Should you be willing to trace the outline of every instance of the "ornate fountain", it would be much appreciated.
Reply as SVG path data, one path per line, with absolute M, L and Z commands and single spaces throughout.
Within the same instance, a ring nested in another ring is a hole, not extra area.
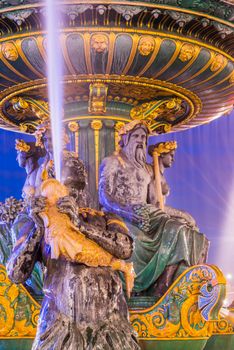
M 90 175 L 89 181 L 93 194 L 98 182 L 98 166 L 103 157 L 112 153 L 117 142 L 117 130 L 122 124 L 134 119 L 149 119 L 153 131 L 160 133 L 182 130 L 209 122 L 230 112 L 233 106 L 233 84 L 234 80 L 233 59 L 233 22 L 234 10 L 231 3 L 219 1 L 172 1 L 143 2 L 121 1 L 88 2 L 61 1 L 62 19 L 60 41 L 64 63 L 64 78 L 62 82 L 64 89 L 64 121 L 71 138 L 71 149 L 75 150 L 85 162 L 90 174 L 96 173 L 96 179 Z M 1 127 L 12 130 L 19 130 L 26 133 L 33 133 L 36 125 L 48 117 L 46 69 L 47 55 L 47 42 L 45 29 L 45 4 L 32 1 L 5 1 L 1 6 L 1 38 L 0 113 Z
M 60 25 L 60 43 L 63 58 L 64 76 L 62 82 L 64 93 L 64 125 L 70 138 L 70 150 L 75 151 L 84 162 L 89 174 L 89 186 L 97 207 L 97 192 L 99 177 L 99 165 L 103 158 L 113 153 L 118 145 L 118 130 L 126 123 L 135 119 L 146 120 L 152 131 L 158 134 L 184 130 L 203 124 L 230 113 L 233 108 L 234 96 L 234 8 L 233 1 L 210 0 L 206 1 L 167 0 L 153 1 L 96 1 L 69 1 L 61 1 L 60 11 L 63 15 Z M 49 112 L 47 86 L 47 34 L 45 30 L 45 2 L 8 0 L 0 2 L 0 128 L 33 134 L 37 126 L 49 118 Z M 170 328 L 166 336 L 166 340 L 177 337 L 181 339 L 202 338 L 201 343 L 208 339 L 215 330 L 205 323 L 217 317 L 213 309 L 203 320 L 193 324 L 192 328 L 186 333 L 185 319 L 181 320 L 180 327 L 173 331 L 168 325 L 168 319 L 164 326 Z M 149 340 L 149 349 L 153 349 L 155 339 L 164 338 L 154 323 L 147 325 L 147 315 L 151 313 L 150 309 L 142 316 L 142 310 L 136 312 L 133 305 L 132 321 L 142 340 Z M 207 274 L 221 285 L 225 284 L 218 269 L 206 267 L 208 270 L 189 271 L 179 283 L 191 284 L 192 275 L 197 272 L 203 282 Z M 216 324 L 217 333 L 230 333 L 230 327 L 226 320 Z M 160 311 L 166 304 L 167 298 L 151 312 L 160 319 Z M 193 294 L 193 302 L 187 304 L 192 308 L 199 303 Z M 168 294 L 173 293 L 178 286 L 172 286 Z M 196 327 L 200 327 L 200 333 L 195 331 Z M 33 308 L 38 309 L 38 303 Z

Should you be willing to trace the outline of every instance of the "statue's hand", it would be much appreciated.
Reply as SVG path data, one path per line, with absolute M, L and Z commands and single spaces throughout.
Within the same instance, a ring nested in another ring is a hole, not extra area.
M 44 211 L 46 206 L 46 198 L 42 196 L 38 196 L 40 197 L 33 197 L 28 204 L 29 206 L 29 214 L 32 219 L 37 227 L 43 227 L 44 225 L 42 218 L 40 217 L 40 213 Z
M 57 207 L 59 211 L 60 212 L 68 215 L 74 225 L 78 226 L 79 225 L 78 208 L 78 207 L 74 198 L 70 196 L 66 196 L 62 198 L 60 198 L 57 202 Z

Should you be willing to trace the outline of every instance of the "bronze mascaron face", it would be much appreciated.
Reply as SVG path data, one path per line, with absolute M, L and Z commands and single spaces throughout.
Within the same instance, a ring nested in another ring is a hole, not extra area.
M 106 35 L 100 34 L 94 34 L 91 39 L 91 47 L 95 52 L 100 53 L 106 52 L 108 49 L 108 37 Z
M 3 43 L 1 47 L 1 51 L 2 51 L 4 57 L 9 60 L 12 61 L 16 61 L 18 58 L 18 52 L 16 46 L 11 42 L 6 42 L 8 43 Z

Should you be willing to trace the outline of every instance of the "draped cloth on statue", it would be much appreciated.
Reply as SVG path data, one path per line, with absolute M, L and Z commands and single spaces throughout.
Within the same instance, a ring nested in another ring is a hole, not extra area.
M 135 280 L 134 289 L 135 292 L 140 292 L 146 290 L 156 282 L 167 266 L 181 263 L 182 261 L 187 267 L 205 262 L 207 258 L 209 243 L 205 235 L 191 228 L 175 219 L 171 218 L 164 212 L 151 205 L 147 205 L 147 209 L 149 210 L 149 222 L 150 226 L 148 231 L 144 232 L 134 225 L 127 223 L 129 229 L 133 236 L 135 243 L 134 251 L 131 259 L 134 264 L 134 269 L 137 276 Z

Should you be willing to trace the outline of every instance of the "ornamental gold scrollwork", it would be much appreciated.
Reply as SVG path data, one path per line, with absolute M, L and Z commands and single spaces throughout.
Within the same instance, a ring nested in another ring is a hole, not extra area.
M 90 84 L 89 89 L 89 98 L 88 109 L 89 113 L 94 114 L 104 114 L 106 111 L 106 100 L 107 96 L 108 86 L 102 83 L 93 83 L 95 84 Z
M 214 329 L 213 333 L 216 334 L 230 334 L 234 335 L 234 309 L 232 306 L 227 308 L 223 307 L 220 311 L 218 320 L 215 322 L 214 323 Z
M 150 308 L 143 310 L 130 310 L 130 321 L 136 332 L 138 333 L 139 339 L 150 340 L 159 338 L 162 339 L 182 339 L 207 338 L 211 336 L 215 329 L 214 324 L 216 321 L 215 319 L 216 313 L 212 310 L 221 308 L 222 304 L 223 290 L 225 290 L 225 284 L 222 273 L 215 267 L 199 265 L 191 268 L 184 272 L 174 283 L 162 299 Z M 204 316 L 203 309 L 208 307 L 210 311 L 207 315 L 207 320 Z M 203 292 L 205 287 L 210 287 L 205 290 L 208 290 L 208 294 Z M 228 327 L 225 325 L 224 330 Z
M 121 77 L 114 75 L 107 77 L 105 75 L 101 75 L 94 81 L 108 86 L 108 93 L 107 100 L 121 101 L 123 102 L 130 103 L 136 106 L 137 102 L 147 100 L 145 101 L 153 100 L 157 98 L 163 98 L 168 99 L 172 96 L 176 96 L 184 101 L 188 108 L 189 113 L 186 113 L 186 117 L 181 118 L 173 124 L 176 128 L 180 125 L 187 123 L 192 119 L 196 117 L 198 113 L 202 110 L 202 103 L 199 97 L 192 92 L 178 85 L 172 83 L 154 79 L 150 80 L 143 77 L 135 77 L 129 76 Z M 28 113 L 18 113 L 13 110 L 8 114 L 14 116 L 11 118 L 5 114 L 6 109 L 9 103 L 8 92 L 7 95 L 3 92 L 1 96 L 0 107 L 1 118 L 13 129 L 19 128 L 19 124 L 12 121 L 18 117 L 23 119 L 21 122 L 23 132 L 30 132 L 34 126 L 29 123 L 32 123 L 32 119 L 28 117 Z M 46 88 L 45 80 L 41 79 L 34 83 L 30 82 L 18 85 L 16 86 L 10 96 L 17 96 L 26 94 L 31 88 L 42 89 Z M 77 86 L 94 84 L 93 79 L 87 75 L 73 81 L 74 80 L 65 80 L 65 84 L 73 89 L 77 89 Z M 86 101 L 90 99 L 88 95 L 86 97 Z M 37 118 L 34 123 L 40 122 Z M 172 112 L 170 119 L 174 117 Z
M 26 97 L 16 96 L 9 100 L 9 107 L 7 111 L 17 119 L 15 120 L 25 120 L 26 116 L 30 119 L 28 127 L 31 125 L 33 127 L 45 121 L 49 118 L 49 109 L 48 102 L 47 102 L 43 100 L 38 100 L 28 97 Z M 24 121 L 21 125 L 25 125 Z
M 130 317 L 130 320 L 133 327 L 138 334 L 138 335 L 140 339 L 145 338 L 143 339 L 149 338 L 156 337 L 160 338 L 175 337 L 180 327 L 180 323 L 174 324 L 167 320 L 164 315 L 160 312 L 156 312 L 149 315 L 142 315 L 139 319 L 139 317 L 134 315 Z
M 176 120 L 176 118 L 184 115 L 185 111 L 185 107 L 184 107 L 182 99 L 178 98 L 170 98 L 172 99 L 155 100 L 157 101 L 148 102 L 132 108 L 130 112 L 130 117 L 135 120 L 145 120 L 150 122 L 150 126 L 154 126 L 154 130 L 155 129 L 158 118 L 162 117 L 164 122 L 170 123 L 172 121 Z
M 34 338 L 36 334 L 37 323 L 40 311 L 40 305 L 35 301 L 34 301 L 25 288 L 21 285 L 15 285 L 9 280 L 7 276 L 5 267 L 2 265 L 0 265 L 0 336 L 2 339 L 7 338 L 22 338 L 26 337 L 29 338 Z
M 218 321 L 214 322 L 214 326 L 213 333 L 216 334 L 234 334 L 234 325 L 226 319 L 222 317 L 220 317 L 220 319 Z

